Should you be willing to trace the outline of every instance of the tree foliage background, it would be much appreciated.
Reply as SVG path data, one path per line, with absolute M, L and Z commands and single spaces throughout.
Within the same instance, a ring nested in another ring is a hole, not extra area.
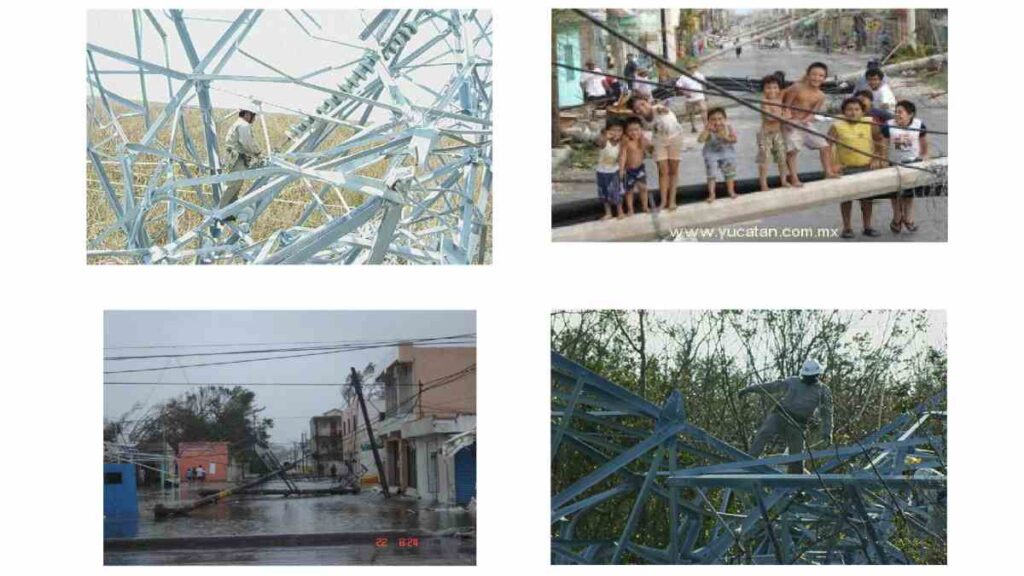
M 551 349 L 658 405 L 675 389 L 682 394 L 688 420 L 745 452 L 769 405 L 756 398 L 740 400 L 735 393 L 748 384 L 766 382 L 794 375 L 806 358 L 816 358 L 826 366 L 822 380 L 830 387 L 834 398 L 835 444 L 844 444 L 862 438 L 945 388 L 947 367 L 944 326 L 931 326 L 936 315 L 914 310 L 850 311 L 832 310 L 731 310 L 672 312 L 640 310 L 594 310 L 586 311 L 557 311 L 551 314 Z M 615 537 L 624 525 L 632 500 L 624 498 L 590 513 L 577 530 L 577 537 Z M 557 493 L 598 466 L 574 450 L 563 449 L 552 463 L 552 494 Z M 667 538 L 666 514 L 654 498 L 633 541 L 662 546 Z M 929 330 L 942 330 L 941 344 L 929 343 Z M 812 429 L 811 443 L 817 439 L 817 431 Z M 782 452 L 781 446 L 767 451 Z M 609 487 L 602 483 L 595 491 Z M 687 465 L 681 454 L 680 465 Z
M 165 442 L 175 452 L 181 442 L 206 441 L 222 441 L 231 443 L 232 457 L 245 464 L 254 457 L 253 445 L 266 445 L 274 420 L 259 415 L 263 408 L 256 405 L 256 393 L 244 387 L 203 386 L 144 410 L 140 404 L 116 420 L 109 420 L 104 423 L 104 440 L 143 446 L 163 446 Z

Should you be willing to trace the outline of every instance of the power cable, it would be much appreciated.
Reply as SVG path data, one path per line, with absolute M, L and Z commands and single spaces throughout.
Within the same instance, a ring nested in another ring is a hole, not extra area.
M 781 103 L 754 98 L 746 98 L 734 97 L 734 100 L 748 102 L 754 104 L 767 104 L 771 106 L 793 110 L 846 121 L 851 123 L 878 125 L 875 121 L 855 120 L 850 120 L 844 116 Z M 630 78 L 609 73 L 602 72 L 601 75 L 622 80 L 630 80 L 636 83 L 641 83 L 668 89 L 680 89 L 676 85 L 635 78 Z M 921 128 L 901 127 L 902 130 L 924 132 L 937 135 L 948 135 L 948 132 Z M 588 72 L 588 70 L 554 61 L 553 65 L 565 69 L 583 72 Z M 715 95 L 719 93 L 705 90 L 684 89 L 688 92 Z
M 117 374 L 151 372 L 180 368 L 183 369 L 188 368 L 230 365 L 265 361 L 291 359 L 297 358 L 335 354 L 347 352 L 374 349 L 388 347 L 393 347 L 393 343 L 385 346 L 377 345 L 372 345 L 339 349 L 274 356 L 266 356 L 254 358 L 216 362 L 186 364 L 182 364 L 177 367 L 156 367 L 120 370 L 104 371 L 104 374 Z M 466 340 L 466 342 L 451 342 L 454 343 L 473 343 Z
M 475 338 L 475 332 L 457 335 L 421 338 L 417 339 L 384 340 L 370 341 L 354 341 L 349 343 L 318 346 L 309 346 L 289 348 L 271 348 L 209 352 L 203 352 L 168 354 L 160 354 L 125 356 L 115 356 L 105 357 L 103 361 L 113 361 L 160 358 L 171 358 L 195 356 L 237 355 L 246 354 L 337 349 L 369 345 L 380 346 L 398 345 L 404 343 L 418 344 L 432 342 L 443 342 L 449 340 L 463 340 Z

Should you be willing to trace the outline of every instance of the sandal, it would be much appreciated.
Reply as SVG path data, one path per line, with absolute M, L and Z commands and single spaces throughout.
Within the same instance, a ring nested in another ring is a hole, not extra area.
M 847 239 L 851 239 L 855 237 L 855 235 L 852 229 L 844 229 L 841 234 L 841 238 Z
M 918 231 L 918 227 L 915 222 L 910 221 L 912 222 L 903 221 L 903 226 L 907 231 L 912 232 L 916 232 Z
M 863 235 L 870 237 L 877 237 L 882 234 L 876 229 L 869 227 L 863 229 Z
M 892 220 L 889 226 L 891 231 L 895 234 L 899 234 L 901 230 L 901 225 L 900 221 Z

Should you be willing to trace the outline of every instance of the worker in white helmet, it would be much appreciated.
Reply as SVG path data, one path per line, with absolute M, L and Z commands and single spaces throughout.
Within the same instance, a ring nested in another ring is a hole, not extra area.
M 257 116 L 254 111 L 243 109 L 238 112 L 238 118 L 228 131 L 225 141 L 225 147 L 226 151 L 224 165 L 227 169 L 227 173 L 243 171 L 254 166 L 261 155 L 261 151 L 252 135 L 251 125 Z M 228 183 L 220 199 L 219 207 L 226 207 L 235 201 L 243 184 L 244 180 L 235 180 Z
M 779 437 L 787 444 L 789 455 L 802 454 L 805 449 L 805 432 L 813 415 L 817 410 L 821 423 L 821 438 L 826 445 L 831 445 L 833 429 L 833 405 L 831 391 L 819 378 L 824 367 L 817 361 L 809 358 L 803 365 L 798 376 L 767 383 L 748 386 L 739 392 L 740 396 L 754 392 L 762 392 L 770 397 L 771 410 L 753 439 L 750 452 L 750 456 L 759 457 L 770 440 Z M 788 472 L 794 474 L 804 474 L 803 461 L 788 464 Z

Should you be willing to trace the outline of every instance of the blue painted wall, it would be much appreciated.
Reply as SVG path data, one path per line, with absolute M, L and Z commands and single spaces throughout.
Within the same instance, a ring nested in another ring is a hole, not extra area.
M 138 506 L 135 468 L 134 464 L 120 464 L 104 463 L 104 518 L 134 516 L 138 516 Z

